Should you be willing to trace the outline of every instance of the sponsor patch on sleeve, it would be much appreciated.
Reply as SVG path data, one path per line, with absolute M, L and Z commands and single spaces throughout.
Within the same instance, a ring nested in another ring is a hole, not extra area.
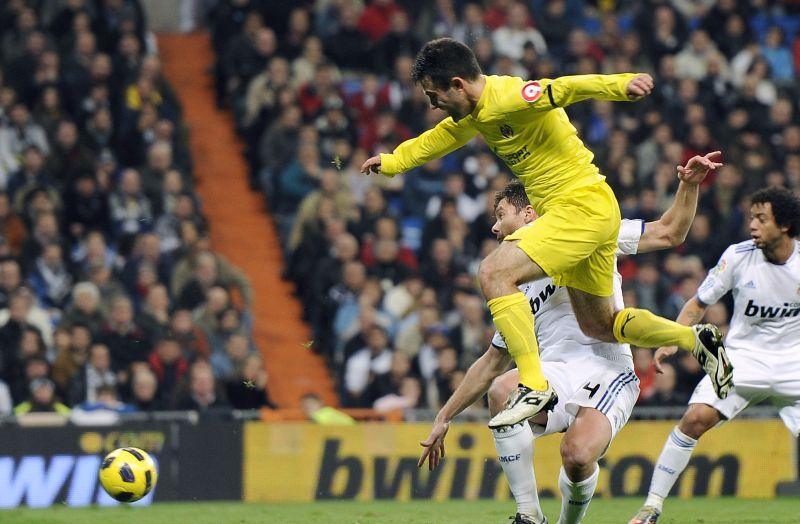
M 522 86 L 521 93 L 522 98 L 527 102 L 532 103 L 538 100 L 541 96 L 543 91 L 541 85 L 538 81 L 531 81 L 526 83 Z

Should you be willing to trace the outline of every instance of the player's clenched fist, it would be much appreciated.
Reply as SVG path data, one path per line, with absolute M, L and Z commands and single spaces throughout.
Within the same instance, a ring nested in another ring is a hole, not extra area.
M 376 173 L 380 173 L 381 159 L 379 154 L 370 158 L 365 161 L 361 168 L 361 173 L 369 175 L 372 172 Z
M 626 93 L 630 100 L 639 100 L 650 94 L 654 88 L 654 82 L 652 77 L 648 74 L 640 74 L 633 78 L 628 84 L 626 88 Z

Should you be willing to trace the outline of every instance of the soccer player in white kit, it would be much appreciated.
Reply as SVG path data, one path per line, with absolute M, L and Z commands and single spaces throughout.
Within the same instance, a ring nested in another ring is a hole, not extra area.
M 539 504 L 533 467 L 533 441 L 535 437 L 567 431 L 560 448 L 564 465 L 560 473 L 559 484 L 563 497 L 560 524 L 579 523 L 585 514 L 595 489 L 599 471 L 597 462 L 630 415 L 639 392 L 629 346 L 591 339 L 583 334 L 574 315 L 566 288 L 554 286 L 550 279 L 543 279 L 520 286 L 536 315 L 535 331 L 540 345 L 544 373 L 560 399 L 552 413 L 539 413 L 528 423 L 520 423 L 492 430 L 501 464 L 517 503 L 515 523 L 528 524 L 547 523 Z M 421 445 L 425 447 L 418 464 L 420 468 L 427 459 L 430 470 L 435 468 L 444 454 L 444 441 L 451 419 L 489 391 L 490 409 L 492 415 L 502 410 L 506 396 L 515 391 L 519 376 L 516 368 L 504 373 L 511 361 L 501 337 L 495 335 L 491 346 L 468 370 L 463 381 L 439 413 L 429 436 Z M 618 238 L 618 252 L 628 254 L 664 249 L 681 243 L 689 229 L 696 209 L 699 184 L 709 170 L 721 165 L 710 159 L 717 152 L 701 157 L 695 157 L 678 170 L 681 181 L 673 206 L 657 221 L 646 224 L 639 220 L 623 220 Z M 534 221 L 536 217 L 520 182 L 513 182 L 496 195 L 496 221 L 493 230 L 499 239 Z M 618 307 L 622 308 L 621 277 L 616 273 L 614 281 L 614 296 Z
M 629 524 L 655 524 L 662 512 L 663 502 L 681 473 L 686 467 L 698 439 L 711 428 L 733 418 L 749 406 L 767 400 L 780 407 L 780 416 L 793 436 L 800 435 L 800 242 L 796 238 L 800 233 L 800 199 L 786 189 L 772 187 L 758 191 L 751 196 L 750 240 L 729 246 L 697 291 L 696 296 L 689 300 L 678 316 L 677 322 L 690 325 L 701 320 L 707 307 L 732 291 L 735 308 L 725 344 L 734 367 L 734 388 L 724 400 L 715 395 L 707 379 L 701 380 L 689 401 L 689 406 L 679 423 L 669 435 L 656 465 L 645 504 Z M 656 354 L 656 365 L 659 369 L 661 361 L 675 352 L 676 348 L 660 348 Z

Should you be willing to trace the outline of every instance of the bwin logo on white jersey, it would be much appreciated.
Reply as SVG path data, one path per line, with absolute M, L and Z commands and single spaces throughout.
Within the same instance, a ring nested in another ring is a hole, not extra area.
M 538 295 L 530 299 L 530 305 L 534 316 L 538 313 L 539 309 L 543 306 L 544 302 L 555 293 L 558 288 L 552 284 L 548 284 L 544 289 L 540 291 Z
M 785 303 L 781 306 L 760 306 L 750 299 L 747 304 L 744 313 L 745 316 L 750 317 L 773 318 L 796 317 L 800 314 L 800 303 Z

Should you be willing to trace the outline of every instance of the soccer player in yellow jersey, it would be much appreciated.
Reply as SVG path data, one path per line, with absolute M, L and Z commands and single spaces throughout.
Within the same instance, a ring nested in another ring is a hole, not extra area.
M 634 101 L 649 95 L 655 85 L 648 74 L 586 75 L 527 81 L 517 77 L 483 75 L 471 48 L 450 38 L 442 38 L 427 43 L 416 58 L 412 71 L 413 80 L 420 84 L 433 106 L 450 114 L 435 127 L 399 145 L 393 153 L 374 156 L 365 162 L 361 171 L 394 176 L 452 152 L 480 133 L 489 146 L 524 184 L 531 203 L 540 217 L 534 224 L 505 237 L 500 246 L 482 262 L 479 271 L 480 284 L 495 324 L 519 369 L 520 383 L 504 410 L 491 419 L 489 426 L 498 427 L 518 423 L 554 406 L 558 399 L 542 373 L 534 331 L 533 311 L 516 285 L 550 275 L 556 285 L 566 286 L 582 332 L 596 339 L 645 347 L 676 346 L 693 352 L 711 377 L 718 395 L 723 398 L 731 386 L 731 368 L 723 348 L 721 332 L 711 325 L 684 326 L 634 307 L 616 311 L 611 297 L 617 236 L 621 217 L 616 197 L 593 162 L 593 154 L 582 143 L 562 107 L 587 99 Z

